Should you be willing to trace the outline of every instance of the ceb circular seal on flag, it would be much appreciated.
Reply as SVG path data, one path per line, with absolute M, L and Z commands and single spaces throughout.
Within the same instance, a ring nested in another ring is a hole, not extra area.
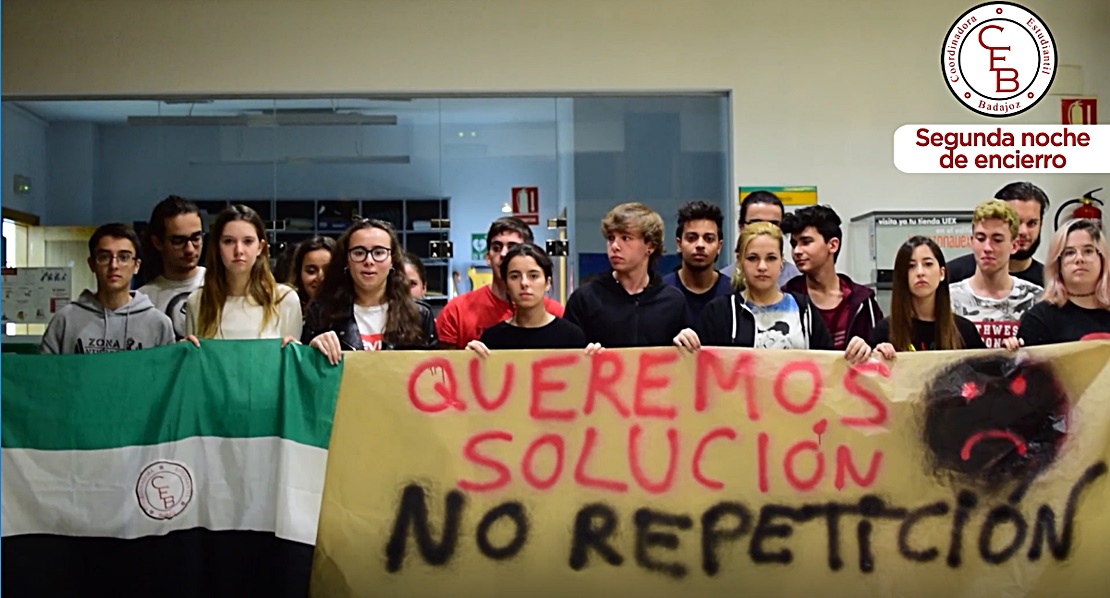
M 958 100 L 977 113 L 992 117 L 1012 116 L 1029 110 L 1046 95 L 1057 71 L 1057 53 L 1054 40 L 1047 26 L 1036 14 L 1022 6 L 1008 2 L 988 2 L 970 9 L 958 18 L 947 33 L 941 53 L 941 66 L 948 88 Z
M 187 508 L 193 497 L 193 483 L 191 474 L 184 464 L 163 460 L 150 463 L 141 473 L 136 486 L 136 493 L 139 505 L 144 514 L 156 520 L 169 520 L 179 515 Z

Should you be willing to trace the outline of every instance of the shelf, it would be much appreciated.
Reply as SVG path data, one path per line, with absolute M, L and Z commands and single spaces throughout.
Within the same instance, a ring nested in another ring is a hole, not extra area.
M 194 201 L 202 211 L 202 219 L 209 231 L 217 213 L 233 203 L 243 204 L 257 211 L 268 227 L 275 221 L 284 221 L 285 228 L 274 228 L 268 231 L 268 236 L 275 249 L 290 243 L 298 243 L 316 236 L 323 236 L 337 239 L 351 224 L 356 217 L 379 219 L 391 223 L 404 248 L 421 258 L 427 270 L 429 301 L 446 301 L 451 278 L 449 260 L 444 258 L 430 258 L 430 241 L 447 241 L 450 228 L 417 228 L 416 222 L 430 223 L 450 218 L 450 198 L 420 197 L 415 198 L 361 199 L 321 199 L 301 198 L 256 200 L 244 199 L 211 199 Z

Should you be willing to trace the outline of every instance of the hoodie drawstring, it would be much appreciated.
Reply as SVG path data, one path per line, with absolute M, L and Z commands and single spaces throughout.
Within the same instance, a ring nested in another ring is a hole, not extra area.
M 128 350 L 129 317 L 130 315 L 129 303 L 121 309 L 125 309 L 124 316 L 124 331 L 122 343 L 120 350 Z M 106 307 L 101 306 L 104 313 L 104 326 L 102 338 L 102 346 L 107 346 L 108 329 L 110 324 L 110 317 L 114 312 L 110 313 Z
M 737 311 L 736 302 L 737 304 L 737 295 L 734 294 L 731 304 L 732 330 L 732 343 L 735 347 L 737 343 L 738 332 Z

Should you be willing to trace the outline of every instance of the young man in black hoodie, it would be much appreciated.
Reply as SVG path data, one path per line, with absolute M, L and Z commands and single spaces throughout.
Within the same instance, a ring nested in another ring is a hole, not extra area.
M 782 223 L 783 232 L 789 234 L 794 262 L 801 273 L 782 286 L 784 291 L 808 295 L 820 313 L 833 339 L 833 349 L 845 352 L 845 356 L 850 362 L 859 363 L 869 358 L 872 349 L 867 342 L 875 325 L 884 317 L 872 290 L 856 283 L 846 275 L 837 273 L 835 267 L 842 241 L 841 220 L 834 210 L 826 206 L 807 207 L 785 216 Z
M 576 289 L 567 300 L 564 318 L 581 328 L 588 343 L 609 347 L 671 346 L 678 334 L 687 326 L 685 298 L 681 291 L 664 283 L 655 270 L 663 248 L 663 221 L 659 214 L 641 203 L 625 203 L 615 207 L 604 217 L 601 228 L 606 241 L 607 252 L 612 270 L 610 276 L 602 276 Z

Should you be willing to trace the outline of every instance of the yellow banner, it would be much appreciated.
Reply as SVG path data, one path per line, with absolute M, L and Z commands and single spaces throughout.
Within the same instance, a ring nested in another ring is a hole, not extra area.
M 796 206 L 817 205 L 817 186 L 780 186 L 778 187 L 741 187 L 739 190 L 739 201 L 742 203 L 747 196 L 756 191 L 767 191 L 775 194 L 782 202 L 786 206 Z
M 312 583 L 313 596 L 828 596 L 999 596 L 1102 595 L 1110 585 L 1110 519 L 1107 460 L 1110 455 L 1110 342 L 1100 341 L 1025 350 L 1016 355 L 991 351 L 902 353 L 889 368 L 877 362 L 851 369 L 837 353 L 706 349 L 693 357 L 670 348 L 609 350 L 591 358 L 574 351 L 497 353 L 484 360 L 463 352 L 347 354 L 330 449 Z

